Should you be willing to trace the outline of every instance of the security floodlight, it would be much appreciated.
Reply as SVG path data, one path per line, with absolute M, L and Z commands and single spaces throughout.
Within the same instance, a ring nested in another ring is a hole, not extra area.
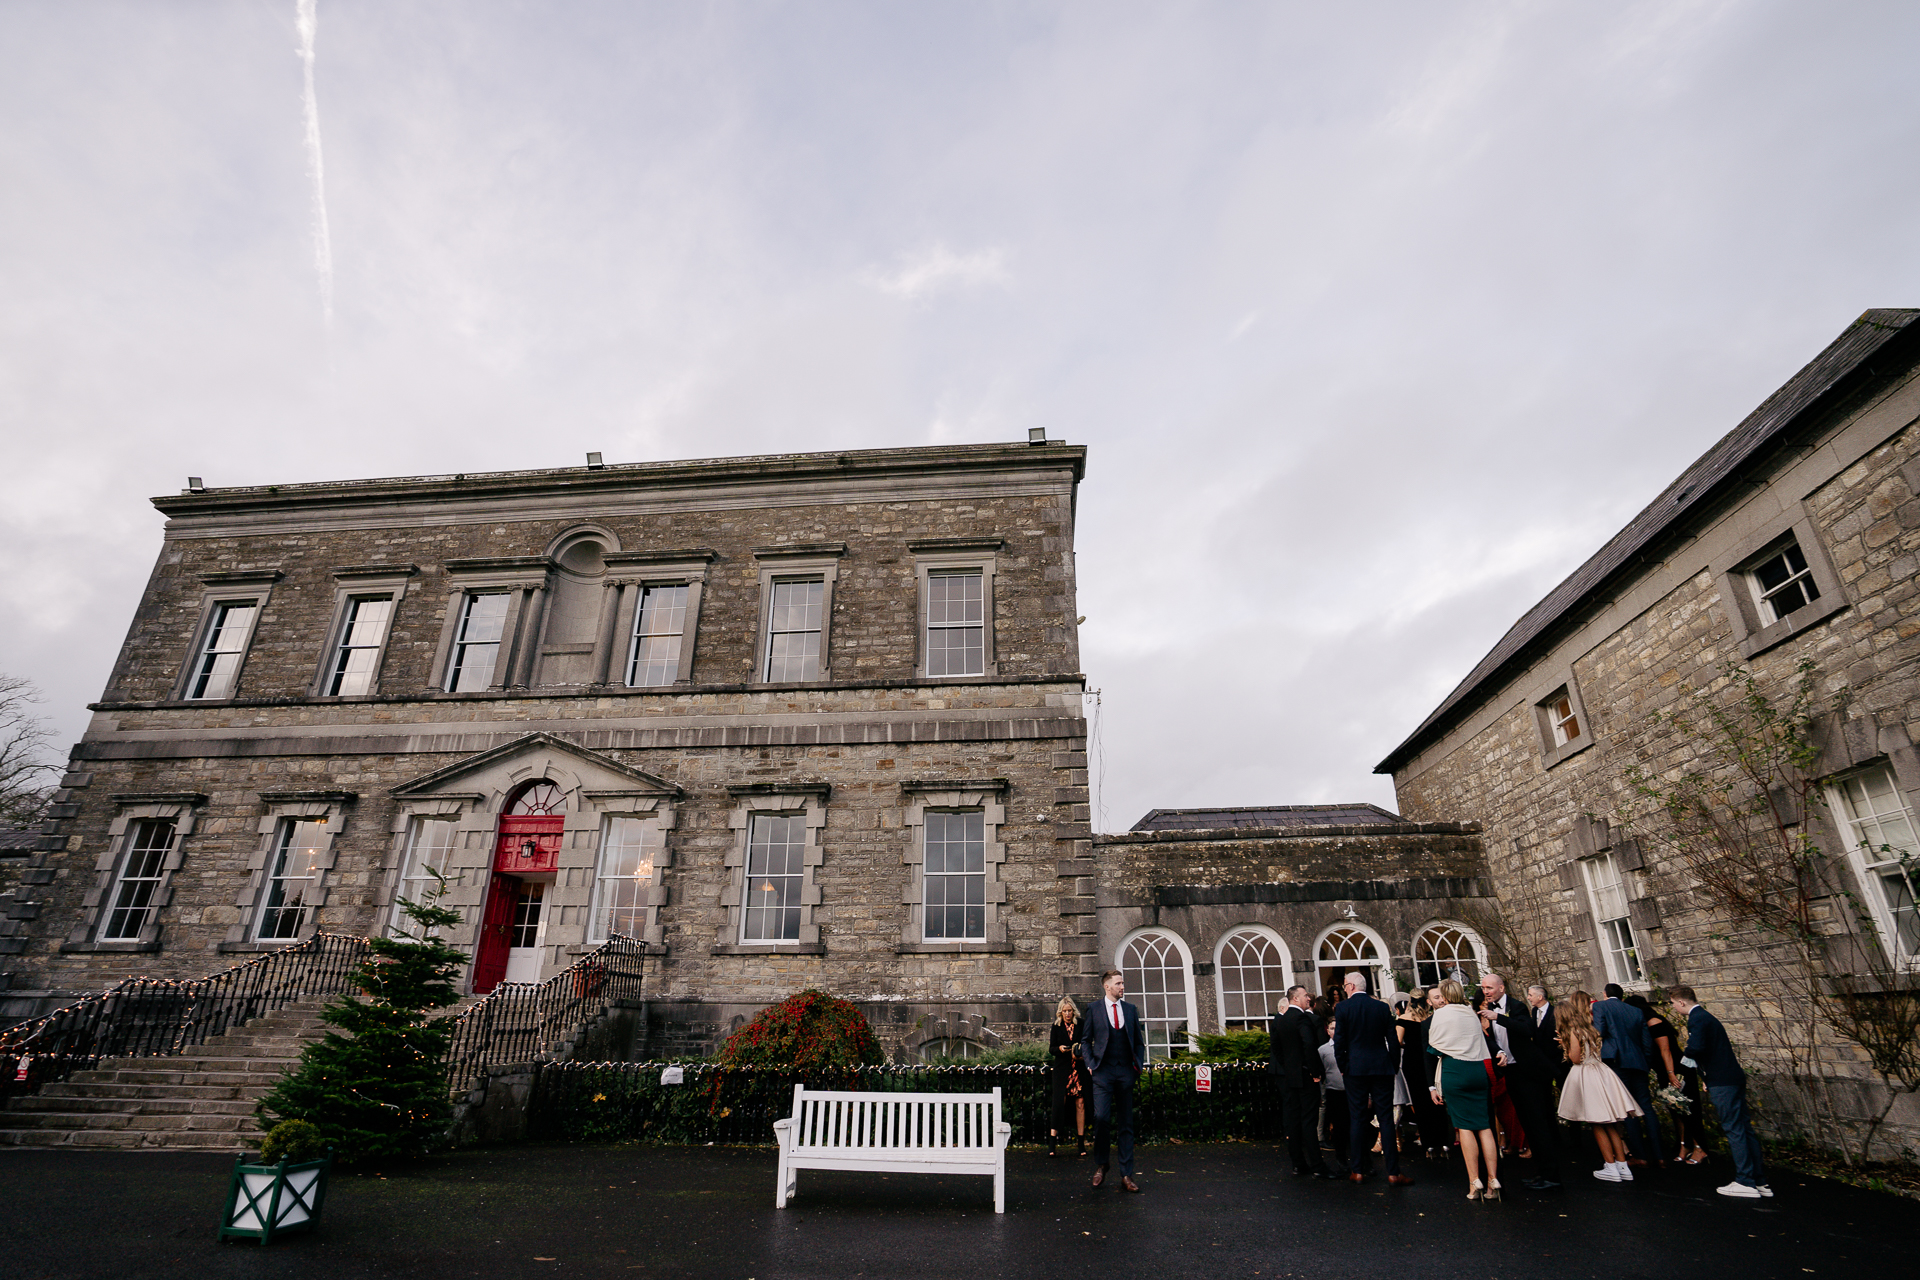
M 203 478 L 198 476 L 188 476 L 188 488 L 189 492 L 198 493 L 204 492 L 206 487 Z
M 588 452 L 586 455 L 588 469 L 604 469 L 603 455 L 601 452 Z
M 1047 436 L 1047 428 L 1043 427 L 1029 428 L 1029 437 L 1028 441 L 1030 445 L 1044 445 L 1048 443 Z

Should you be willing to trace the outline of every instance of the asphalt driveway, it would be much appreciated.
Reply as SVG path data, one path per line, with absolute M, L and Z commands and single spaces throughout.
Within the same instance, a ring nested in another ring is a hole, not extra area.
M 336 1175 L 319 1230 L 262 1246 L 213 1241 L 232 1160 L 196 1153 L 0 1150 L 0 1266 L 11 1280 L 601 1276 L 796 1280 L 800 1278 L 1163 1277 L 1585 1277 L 1705 1280 L 1709 1277 L 1893 1277 L 1919 1274 L 1920 1204 L 1806 1177 L 1775 1175 L 1773 1200 L 1732 1202 L 1713 1193 L 1718 1177 L 1696 1168 L 1651 1173 L 1629 1187 L 1598 1184 L 1582 1173 L 1561 1193 L 1515 1196 L 1498 1206 L 1468 1205 L 1460 1171 L 1412 1161 L 1419 1185 L 1405 1190 L 1294 1179 L 1270 1144 L 1143 1148 L 1141 1196 L 1087 1188 L 1090 1161 L 1017 1150 L 1008 1157 L 1007 1214 L 995 1217 L 987 1178 L 803 1172 L 799 1198 L 784 1211 L 772 1208 L 775 1158 L 771 1150 L 540 1145 L 455 1152 L 383 1174 Z

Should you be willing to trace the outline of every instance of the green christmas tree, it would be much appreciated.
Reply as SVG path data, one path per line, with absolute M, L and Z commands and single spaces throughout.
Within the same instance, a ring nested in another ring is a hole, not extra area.
M 322 1019 L 335 1028 L 304 1048 L 299 1064 L 260 1102 L 256 1112 L 262 1129 L 286 1119 L 306 1120 L 319 1128 L 344 1163 L 418 1156 L 442 1137 L 452 1123 L 452 1106 L 442 1068 L 453 1020 L 429 1015 L 459 999 L 453 983 L 467 957 L 441 940 L 438 931 L 460 922 L 459 912 L 437 904 L 450 888 L 446 877 L 430 871 L 435 883 L 418 902 L 403 898 L 398 902 L 412 929 L 397 937 L 369 938 L 370 955 L 349 980 L 366 998 L 344 995 L 324 1008 Z

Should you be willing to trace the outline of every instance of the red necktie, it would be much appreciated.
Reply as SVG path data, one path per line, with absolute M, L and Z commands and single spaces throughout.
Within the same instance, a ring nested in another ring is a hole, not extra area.
M 1118 1011 L 1118 1003 L 1110 1003 L 1110 1011 L 1112 1015 L 1114 1028 L 1119 1029 L 1121 1025 L 1120 1018 Z

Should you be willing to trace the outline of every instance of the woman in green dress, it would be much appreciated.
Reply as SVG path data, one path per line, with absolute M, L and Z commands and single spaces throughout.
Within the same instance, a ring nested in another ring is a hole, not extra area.
M 1501 1188 L 1497 1175 L 1498 1143 L 1493 1131 L 1491 1108 L 1491 1078 L 1486 1064 L 1491 1057 L 1481 1021 L 1473 1012 L 1460 982 L 1446 979 L 1438 987 L 1444 1000 L 1428 1023 L 1428 1051 L 1440 1059 L 1430 1094 L 1436 1103 L 1444 1103 L 1451 1124 L 1455 1127 L 1470 1179 L 1469 1200 L 1499 1201 Z M 1480 1165 L 1484 1159 L 1486 1178 L 1482 1183 Z

